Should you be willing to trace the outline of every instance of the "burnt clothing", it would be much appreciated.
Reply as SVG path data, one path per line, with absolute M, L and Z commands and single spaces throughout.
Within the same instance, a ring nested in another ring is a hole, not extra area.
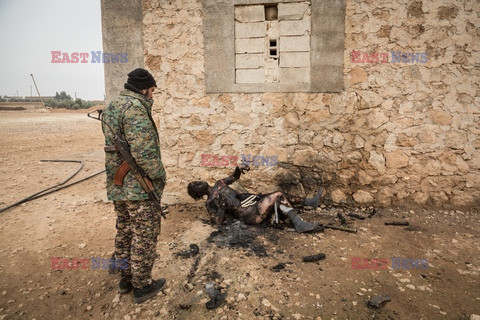
M 240 201 L 237 197 L 237 192 L 229 187 L 230 183 L 231 184 L 240 178 L 241 172 L 239 168 L 237 167 L 232 175 L 226 178 L 219 180 L 215 184 L 210 190 L 208 197 L 205 204 L 207 211 L 210 215 L 211 221 L 217 224 L 221 224 L 224 220 L 226 212 L 238 217 L 237 210 L 240 205 Z
M 257 218 L 263 214 L 266 214 L 261 212 L 260 205 L 263 199 L 272 194 L 262 194 L 240 193 L 229 187 L 229 185 L 239 179 L 241 174 L 240 169 L 237 167 L 234 173 L 230 176 L 216 182 L 212 188 L 211 188 L 205 205 L 208 212 L 213 223 L 220 224 L 224 221 L 226 214 L 230 214 L 241 220 L 247 224 L 253 224 L 258 223 Z M 301 198 L 292 197 L 284 195 L 290 200 L 296 201 Z

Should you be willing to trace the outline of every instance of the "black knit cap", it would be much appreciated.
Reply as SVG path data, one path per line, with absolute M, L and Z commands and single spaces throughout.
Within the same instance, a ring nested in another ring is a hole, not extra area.
M 141 68 L 137 68 L 128 74 L 128 76 L 127 83 L 140 90 L 149 89 L 147 88 L 153 87 L 157 87 L 156 82 L 152 75 L 146 70 Z

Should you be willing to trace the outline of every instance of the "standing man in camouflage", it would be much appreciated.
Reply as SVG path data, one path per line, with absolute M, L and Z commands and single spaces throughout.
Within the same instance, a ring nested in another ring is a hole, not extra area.
M 112 140 L 114 133 L 118 135 L 129 144 L 131 153 L 137 164 L 146 172 L 153 183 L 156 193 L 161 196 L 166 183 L 166 174 L 162 163 L 158 132 L 151 114 L 153 92 L 156 86 L 156 82 L 151 74 L 147 70 L 138 68 L 129 73 L 125 89 L 118 97 L 106 106 L 103 112 L 103 121 L 112 128 L 113 132 L 103 123 L 103 129 L 105 140 L 107 183 L 107 193 L 108 199 L 113 201 L 117 217 L 116 225 L 117 233 L 115 240 L 115 253 L 116 259 L 127 259 L 128 267 L 120 270 L 121 279 L 119 285 L 121 294 L 125 294 L 134 289 L 134 303 L 141 303 L 155 296 L 165 285 L 166 279 L 152 280 L 151 275 L 156 254 L 157 238 L 160 232 L 161 216 L 131 171 L 122 173 L 119 169 L 124 160 L 116 150 Z

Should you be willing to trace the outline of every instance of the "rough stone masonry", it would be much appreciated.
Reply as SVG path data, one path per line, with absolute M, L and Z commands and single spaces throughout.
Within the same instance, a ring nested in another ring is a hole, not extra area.
M 282 187 L 287 191 L 311 193 L 319 184 L 327 189 L 326 199 L 339 203 L 412 206 L 467 207 L 479 206 L 480 177 L 480 90 L 480 1 L 345 1 L 345 35 L 343 59 L 344 90 L 338 93 L 206 93 L 204 58 L 205 50 L 202 0 L 144 0 L 142 4 L 145 65 L 159 79 L 155 105 L 155 118 L 159 123 L 165 165 L 168 169 L 169 183 L 166 192 L 186 200 L 185 187 L 193 178 L 212 181 L 229 173 L 227 169 L 201 167 L 201 154 L 235 155 L 246 154 L 278 156 L 280 165 L 276 167 L 258 167 L 242 179 L 245 187 L 265 192 Z M 364 52 L 427 52 L 429 63 L 352 63 L 351 54 L 353 50 Z

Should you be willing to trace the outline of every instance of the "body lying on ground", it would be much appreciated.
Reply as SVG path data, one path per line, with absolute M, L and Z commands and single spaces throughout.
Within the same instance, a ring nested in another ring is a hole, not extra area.
M 218 225 L 222 224 L 227 214 L 231 214 L 242 221 L 247 224 L 260 224 L 273 214 L 277 223 L 279 213 L 290 218 L 297 232 L 313 232 L 322 231 L 323 227 L 317 223 L 313 223 L 305 222 L 296 212 L 291 205 L 296 204 L 308 205 L 317 208 L 321 194 L 321 190 L 312 198 L 303 198 L 295 196 L 279 191 L 267 194 L 262 194 L 240 193 L 228 186 L 239 179 L 241 175 L 249 171 L 249 167 L 236 167 L 232 175 L 217 181 L 212 187 L 206 181 L 194 181 L 189 183 L 187 190 L 188 194 L 195 200 L 199 200 L 206 196 L 207 198 L 205 205 L 212 222 Z

